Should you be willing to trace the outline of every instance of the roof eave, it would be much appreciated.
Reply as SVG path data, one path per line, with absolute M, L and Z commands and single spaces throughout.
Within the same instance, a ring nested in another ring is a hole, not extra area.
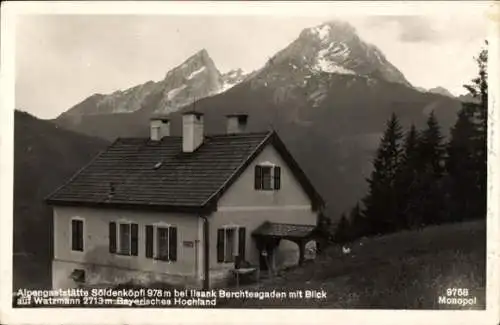
M 49 199 L 45 202 L 52 206 L 63 206 L 95 208 L 106 209 L 116 209 L 139 210 L 143 210 L 163 212 L 190 213 L 201 215 L 207 215 L 211 213 L 214 207 L 210 205 L 203 206 L 187 205 L 163 205 L 157 204 L 135 203 L 109 202 L 74 201 L 59 200 L 53 199 Z

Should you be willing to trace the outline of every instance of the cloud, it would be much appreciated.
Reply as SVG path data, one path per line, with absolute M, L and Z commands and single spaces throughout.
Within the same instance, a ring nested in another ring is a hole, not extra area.
M 372 16 L 367 18 L 365 23 L 368 27 L 377 28 L 387 28 L 393 26 L 398 30 L 398 41 L 413 43 L 428 42 L 437 42 L 442 40 L 442 36 L 433 26 L 433 22 L 429 18 L 421 16 Z

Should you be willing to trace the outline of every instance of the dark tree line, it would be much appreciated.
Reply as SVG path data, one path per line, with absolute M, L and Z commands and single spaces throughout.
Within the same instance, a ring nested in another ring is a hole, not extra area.
M 469 84 L 464 86 L 474 98 L 474 102 L 463 103 L 455 125 L 451 129 L 449 141 L 446 141 L 435 115 L 431 112 L 423 129 L 419 130 L 413 125 L 407 130 L 403 130 L 396 114 L 392 114 L 388 121 L 373 162 L 373 170 L 367 181 L 369 186 L 367 195 L 350 211 L 349 215 L 343 214 L 335 229 L 333 239 L 339 243 L 345 243 L 360 237 L 388 233 L 406 229 L 422 228 L 429 225 L 483 218 L 486 216 L 487 148 L 487 104 L 488 100 L 487 67 L 488 55 L 485 47 L 476 59 L 480 73 Z

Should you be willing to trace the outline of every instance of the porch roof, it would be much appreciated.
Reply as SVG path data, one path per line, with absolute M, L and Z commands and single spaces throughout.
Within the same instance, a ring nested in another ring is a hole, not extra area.
M 252 235 L 255 236 L 276 237 L 279 238 L 291 238 L 298 239 L 307 237 L 311 236 L 316 226 L 312 225 L 291 224 L 283 223 L 274 223 L 267 221 L 253 231 Z

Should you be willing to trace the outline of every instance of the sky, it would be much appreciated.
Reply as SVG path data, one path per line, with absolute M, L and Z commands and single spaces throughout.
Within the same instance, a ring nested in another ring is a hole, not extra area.
M 477 70 L 474 59 L 488 35 L 487 21 L 484 17 L 484 9 L 472 6 L 469 11 L 430 13 L 409 16 L 408 12 L 402 14 L 364 14 L 361 10 L 355 14 L 337 16 L 324 11 L 321 15 L 248 15 L 225 14 L 195 15 L 138 15 L 88 14 L 28 15 L 18 16 L 16 28 L 15 65 L 16 82 L 15 91 L 16 108 L 27 111 L 40 118 L 53 118 L 94 93 L 110 93 L 152 80 L 162 80 L 167 72 L 201 49 L 206 49 L 221 72 L 239 68 L 249 72 L 259 68 L 273 55 L 297 38 L 302 29 L 318 25 L 329 20 L 344 20 L 353 25 L 362 39 L 379 47 L 390 62 L 396 66 L 414 86 L 429 88 L 441 86 L 458 95 L 465 92 L 462 85 L 475 76 Z M 450 6 L 457 5 L 450 1 Z

